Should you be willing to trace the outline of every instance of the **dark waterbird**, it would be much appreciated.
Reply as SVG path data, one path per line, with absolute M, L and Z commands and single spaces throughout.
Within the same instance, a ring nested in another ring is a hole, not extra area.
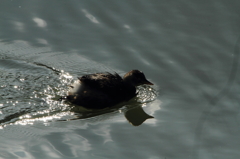
M 117 73 L 113 74 L 109 73 L 99 73 L 86 75 L 79 77 L 79 81 L 71 86 L 67 96 L 67 100 L 76 105 L 77 105 L 92 109 L 100 109 L 113 106 L 119 103 L 130 100 L 137 95 L 136 90 L 137 86 L 145 84 L 150 85 L 154 85 L 147 80 L 142 72 L 138 70 L 132 70 L 124 75 L 122 79 Z

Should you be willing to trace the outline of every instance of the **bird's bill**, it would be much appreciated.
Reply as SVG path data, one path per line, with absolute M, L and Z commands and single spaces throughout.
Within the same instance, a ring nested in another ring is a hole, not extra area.
M 154 84 L 147 80 L 143 83 L 149 85 L 154 85 Z

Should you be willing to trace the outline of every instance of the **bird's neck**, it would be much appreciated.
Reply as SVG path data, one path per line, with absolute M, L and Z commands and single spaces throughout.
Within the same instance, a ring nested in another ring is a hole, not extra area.
M 132 82 L 132 78 L 131 78 L 127 76 L 128 77 L 124 77 L 123 80 L 124 82 L 130 85 L 135 87 L 135 85 L 133 81 Z

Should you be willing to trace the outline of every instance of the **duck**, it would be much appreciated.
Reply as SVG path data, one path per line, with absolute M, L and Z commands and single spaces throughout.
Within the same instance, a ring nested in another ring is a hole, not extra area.
M 137 95 L 136 87 L 144 84 L 148 85 L 152 85 L 154 84 L 147 80 L 143 72 L 136 70 L 131 70 L 122 77 L 116 73 L 108 73 L 110 72 L 102 73 L 88 74 L 81 77 L 78 77 L 78 81 L 71 85 L 66 97 L 67 101 L 68 101 L 75 105 L 80 106 L 91 109 L 101 109 L 114 106 L 122 102 L 126 102 L 133 98 Z

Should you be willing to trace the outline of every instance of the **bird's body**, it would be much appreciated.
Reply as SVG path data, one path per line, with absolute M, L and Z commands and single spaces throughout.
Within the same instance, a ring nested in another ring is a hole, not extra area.
M 136 86 L 143 84 L 152 84 L 151 82 L 147 81 L 143 73 L 137 70 L 133 70 L 129 72 L 122 78 L 116 73 L 115 74 L 107 73 L 99 73 L 86 75 L 79 78 L 78 77 L 79 81 L 72 86 L 71 87 L 68 93 L 67 99 L 74 104 L 93 109 L 100 109 L 113 106 L 121 102 L 127 101 L 136 96 L 137 95 L 136 90 Z

